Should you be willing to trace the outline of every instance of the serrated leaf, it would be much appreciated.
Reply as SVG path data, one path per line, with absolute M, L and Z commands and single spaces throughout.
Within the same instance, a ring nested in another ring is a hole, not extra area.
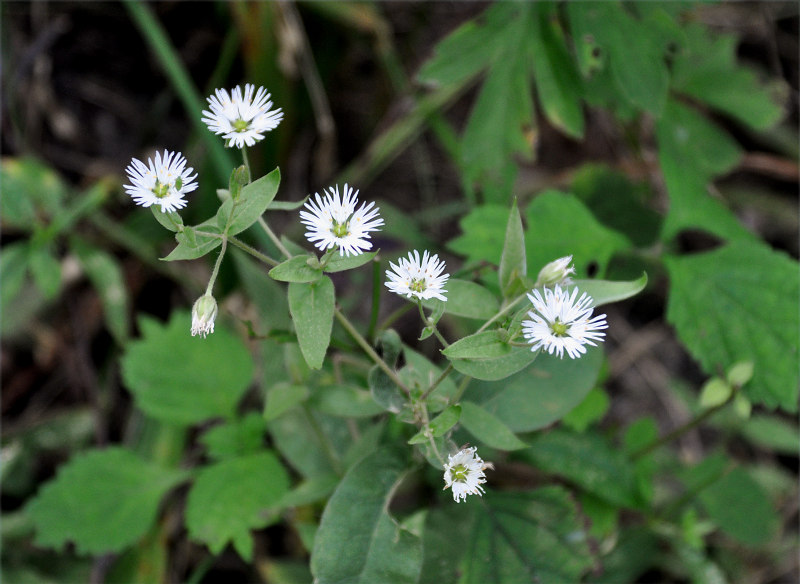
M 253 542 L 250 530 L 264 527 L 277 520 L 277 516 L 269 517 L 264 512 L 270 508 L 276 507 L 281 498 L 289 491 L 289 480 L 287 472 L 273 452 L 266 451 L 223 461 L 200 469 L 188 495 L 185 520 L 189 535 L 193 540 L 205 543 L 214 554 L 219 554 L 230 541 L 244 561 L 251 561 L 253 554 Z
M 171 489 L 187 477 L 185 472 L 165 469 L 148 462 L 127 449 L 115 447 L 79 454 L 60 468 L 56 478 L 45 485 L 26 508 L 37 530 L 37 545 L 59 548 L 72 541 L 79 553 L 97 555 L 120 551 L 138 541 L 155 521 L 161 499 Z
M 528 444 L 518 439 L 513 433 L 501 420 L 478 405 L 465 400 L 461 405 L 460 425 L 477 439 L 490 447 L 509 451 L 527 448 Z
M 419 575 L 422 562 L 422 547 L 420 538 L 400 526 L 387 512 L 392 493 L 407 472 L 403 461 L 391 451 L 380 450 L 363 459 L 348 471 L 326 506 L 315 538 L 311 561 L 311 569 L 316 581 L 322 584 L 347 582 L 352 584 L 393 583 L 415 582 Z
M 536 8 L 532 14 L 531 31 L 529 38 L 529 50 L 539 101 L 546 117 L 555 126 L 574 138 L 582 138 L 584 130 L 584 122 L 581 102 L 582 88 L 580 78 L 573 61 L 566 47 L 563 30 L 557 25 L 555 3 L 537 3 Z
M 522 452 L 521 456 L 542 471 L 555 474 L 565 478 L 598 497 L 614 505 L 629 508 L 639 508 L 640 504 L 633 464 L 620 452 L 609 445 L 599 436 L 588 434 L 577 434 L 558 429 L 554 429 L 547 433 L 538 436 L 530 443 L 530 448 Z
M 313 268 L 308 264 L 309 259 L 316 259 L 309 255 L 293 256 L 276 266 L 269 271 L 269 276 L 276 280 L 286 282 L 309 283 L 318 280 L 322 275 L 322 270 L 319 268 Z
M 504 243 L 504 229 L 508 216 L 507 208 L 501 205 L 487 204 L 475 208 L 459 220 L 459 224 L 462 234 L 448 242 L 447 247 L 457 253 L 466 256 L 468 263 L 484 260 L 496 265 L 501 257 Z
M 800 325 L 800 307 L 796 301 L 800 292 L 800 276 L 796 262 L 762 245 L 732 243 L 711 252 L 679 257 L 667 256 L 665 260 L 670 279 L 670 292 L 667 313 L 667 320 L 674 325 L 681 340 L 708 374 L 715 374 L 718 367 L 725 369 L 740 361 L 754 362 L 754 378 L 743 387 L 744 394 L 752 401 L 771 408 L 780 407 L 790 412 L 797 412 L 798 390 L 798 373 L 797 364 L 800 353 L 796 331 Z
M 550 355 L 541 355 L 534 365 L 507 379 L 501 387 L 474 382 L 471 386 L 466 398 L 478 402 L 515 432 L 527 432 L 545 427 L 562 418 L 580 403 L 595 385 L 604 358 L 602 348 L 591 348 L 579 359 L 559 359 Z
M 122 270 L 114 257 L 102 250 L 90 246 L 78 238 L 72 238 L 70 246 L 77 256 L 85 272 L 100 296 L 103 305 L 104 315 L 107 327 L 118 344 L 122 345 L 126 342 L 129 332 L 128 316 L 129 308 L 129 297 L 126 283 Z
M 125 383 L 134 396 L 137 406 L 150 416 L 172 424 L 187 425 L 218 417 L 227 417 L 233 414 L 240 398 L 246 392 L 252 378 L 253 368 L 251 356 L 242 342 L 223 327 L 217 326 L 215 332 L 204 339 L 190 336 L 190 315 L 176 312 L 165 326 L 144 317 L 139 321 L 143 332 L 143 339 L 129 342 L 122 363 L 122 372 Z
M 270 173 L 243 187 L 240 195 L 234 203 L 228 234 L 235 235 L 245 230 L 255 223 L 263 214 L 277 193 L 281 178 L 280 169 L 276 168 Z
M 333 254 L 324 269 L 325 272 L 332 273 L 353 269 L 361 266 L 371 261 L 377 254 L 380 250 L 373 251 L 375 252 L 362 253 L 358 255 L 347 255 Z
M 325 276 L 311 283 L 290 283 L 288 290 L 289 306 L 301 350 L 308 366 L 315 370 L 321 368 L 330 340 L 335 304 L 335 293 L 333 283 L 329 277 Z
M 264 442 L 265 426 L 264 419 L 256 413 L 251 413 L 243 418 L 229 421 L 211 428 L 203 433 L 199 440 L 206 446 L 209 456 L 216 460 L 229 459 L 257 453 L 263 448 Z
M 501 255 L 498 274 L 501 288 L 504 298 L 513 298 L 521 293 L 517 285 L 518 281 L 526 275 L 527 271 L 525 248 L 525 238 L 520 214 L 515 199 L 511 207 L 506 227 L 503 251 Z

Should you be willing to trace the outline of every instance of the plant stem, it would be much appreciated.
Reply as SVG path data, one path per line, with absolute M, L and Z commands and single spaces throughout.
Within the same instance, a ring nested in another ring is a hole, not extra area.
M 707 409 L 682 425 L 676 428 L 662 437 L 657 439 L 644 447 L 632 453 L 631 458 L 638 459 L 679 437 L 701 424 L 715 413 L 732 402 L 736 395 L 736 391 L 732 391 L 730 396 L 723 402 Z
M 451 362 L 447 367 L 433 383 L 423 394 L 420 399 L 420 401 L 424 401 L 441 383 L 452 372 L 454 368 Z
M 255 249 L 249 245 L 234 237 L 229 237 L 228 239 L 230 243 L 246 252 L 267 265 L 272 267 L 277 266 L 279 262 Z
M 444 338 L 438 330 L 436 324 L 432 323 L 425 314 L 422 304 L 420 299 L 417 299 L 417 305 L 419 310 L 420 316 L 425 326 L 430 326 L 433 333 L 444 347 L 444 348 L 448 348 L 449 344 Z
M 362 349 L 390 378 L 400 388 L 410 397 L 411 393 L 409 388 L 401 381 L 397 375 L 375 351 L 359 332 L 355 328 L 350 322 L 341 312 L 337 307 L 334 313 L 336 318 L 345 329 Z
M 275 233 L 271 229 L 263 218 L 264 217 L 259 217 L 258 222 L 259 226 L 262 228 L 273 243 L 284 256 L 288 259 L 292 257 L 292 255 L 288 250 L 282 243 Z
M 218 275 L 222 260 L 226 252 L 227 248 L 227 243 L 228 241 L 226 237 L 223 237 L 222 241 L 222 245 L 218 256 L 211 276 L 208 283 L 205 294 L 206 296 L 210 296 L 212 294 L 213 286 Z
M 475 334 L 482 332 L 487 329 L 490 325 L 506 314 L 521 301 L 527 297 L 525 292 L 503 308 L 495 315 L 487 321 L 477 330 Z

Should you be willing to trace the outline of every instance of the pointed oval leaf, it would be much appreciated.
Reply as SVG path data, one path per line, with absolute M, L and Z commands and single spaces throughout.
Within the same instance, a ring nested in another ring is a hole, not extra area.
M 330 341 L 335 305 L 335 293 L 333 283 L 328 276 L 324 276 L 314 282 L 308 283 L 290 283 L 288 290 L 289 306 L 301 351 L 309 367 L 316 369 L 321 368 Z
M 313 257 L 309 255 L 300 255 L 291 258 L 272 268 L 269 272 L 269 276 L 276 280 L 286 282 L 309 283 L 318 280 L 322 275 L 322 270 L 318 268 L 313 268 L 309 265 L 308 260 Z
M 257 221 L 263 214 L 276 195 L 280 182 L 281 177 L 279 168 L 275 168 L 272 172 L 245 186 L 242 190 L 234 205 L 228 231 L 228 235 L 235 235 L 245 230 Z

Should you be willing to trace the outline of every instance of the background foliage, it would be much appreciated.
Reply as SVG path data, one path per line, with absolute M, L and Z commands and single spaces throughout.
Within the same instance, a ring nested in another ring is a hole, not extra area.
M 3 306 L 2 573 L 6 581 L 206 581 L 337 582 L 783 582 L 797 579 L 798 244 L 797 239 L 797 6 L 789 4 L 612 3 L 128 3 L 120 4 L 4 4 L 1 302 Z M 204 94 L 245 81 L 266 85 L 287 115 L 279 129 L 250 153 L 255 178 L 232 213 L 231 232 L 277 258 L 279 250 L 256 225 L 263 212 L 291 252 L 304 254 L 296 202 L 327 184 L 348 182 L 379 203 L 386 225 L 376 242 L 379 253 L 319 270 L 292 258 L 269 272 L 237 249 L 226 257 L 217 294 L 221 307 L 216 333 L 205 339 L 190 338 L 188 308 L 202 291 L 220 240 L 171 233 L 127 200 L 120 183 L 126 162 L 162 147 L 182 149 L 200 174 L 200 187 L 183 216 L 186 225 L 218 226 L 216 188 L 225 186 L 237 157 L 199 122 Z M 500 331 L 477 328 L 525 289 L 546 262 L 572 253 L 580 285 L 602 304 L 640 296 L 607 307 L 609 342 L 577 361 L 540 357 L 505 343 Z M 414 247 L 440 250 L 453 274 L 447 304 L 428 304 L 452 344 L 443 351 L 398 297 L 374 301 L 382 266 Z M 475 444 L 493 464 L 484 498 L 455 505 L 413 421 L 397 382 L 420 393 L 451 364 L 455 371 L 428 400 L 435 440 Z M 361 352 L 336 311 L 349 316 L 398 376 L 393 380 Z

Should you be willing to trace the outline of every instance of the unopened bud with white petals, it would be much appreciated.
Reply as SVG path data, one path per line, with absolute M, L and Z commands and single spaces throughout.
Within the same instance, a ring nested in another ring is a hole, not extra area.
M 570 275 L 575 273 L 575 268 L 571 265 L 573 256 L 569 255 L 550 262 L 540 270 L 537 279 L 536 286 L 552 286 L 558 284 L 565 285 L 571 283 Z
M 197 299 L 192 310 L 192 317 L 191 332 L 192 336 L 201 335 L 205 338 L 209 334 L 213 333 L 215 320 L 218 312 L 217 303 L 213 296 L 207 294 Z

